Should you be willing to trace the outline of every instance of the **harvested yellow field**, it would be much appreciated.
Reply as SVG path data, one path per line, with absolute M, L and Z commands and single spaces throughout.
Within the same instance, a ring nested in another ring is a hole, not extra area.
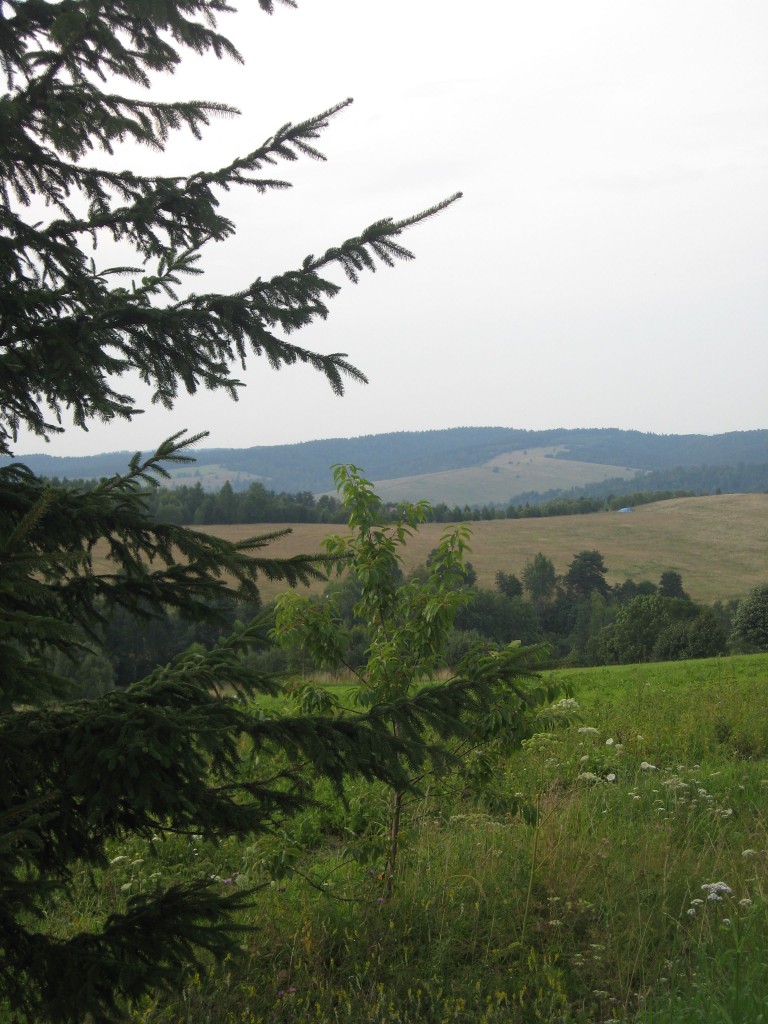
M 576 552 L 595 548 L 603 554 L 610 584 L 629 579 L 658 581 L 662 572 L 671 568 L 682 575 L 684 586 L 693 599 L 705 603 L 742 597 L 758 583 L 768 582 L 768 494 L 737 494 L 675 499 L 639 507 L 632 513 L 603 512 L 580 516 L 517 520 L 498 520 L 473 523 L 470 560 L 477 571 L 479 586 L 492 587 L 496 570 L 520 574 L 527 561 L 540 551 L 552 559 L 558 572 L 563 573 Z M 321 551 L 323 538 L 343 531 L 343 527 L 303 523 L 292 528 L 292 533 L 267 549 L 276 556 Z M 424 561 L 446 527 L 442 524 L 426 524 L 403 551 L 405 571 Z M 219 536 L 237 539 L 282 528 L 273 524 L 204 527 Z M 263 582 L 263 598 L 268 601 L 280 591 L 280 585 Z M 310 589 L 320 591 L 320 583 Z

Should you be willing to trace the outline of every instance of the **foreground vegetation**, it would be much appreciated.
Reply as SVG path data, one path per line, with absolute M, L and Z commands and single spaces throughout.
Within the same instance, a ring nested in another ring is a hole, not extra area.
M 764 697 L 768 654 L 693 662 L 576 670 L 553 674 L 572 689 L 580 708 L 572 727 L 536 736 L 512 756 L 471 764 L 454 784 L 434 779 L 404 809 L 401 850 L 392 898 L 385 897 L 387 793 L 377 785 L 352 784 L 345 806 L 324 790 L 323 801 L 268 837 L 211 844 L 179 836 L 114 844 L 108 869 L 78 874 L 75 900 L 51 902 L 46 921 L 55 932 L 93 926 L 123 906 L 128 896 L 206 872 L 223 891 L 263 885 L 240 922 L 256 928 L 242 936 L 241 956 L 217 966 L 203 961 L 175 998 L 148 998 L 132 1007 L 131 1020 L 145 1024 L 336 1021 L 635 1022 L 644 1024 L 757 1022 L 768 1009 L 768 852 L 765 792 L 768 785 L 768 711 Z

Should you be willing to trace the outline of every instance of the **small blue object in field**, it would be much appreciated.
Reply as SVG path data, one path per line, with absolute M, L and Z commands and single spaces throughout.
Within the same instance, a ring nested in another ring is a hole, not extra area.
M 619 508 L 618 512 L 623 513 L 630 513 L 635 511 L 632 507 L 624 507 L 620 509 Z

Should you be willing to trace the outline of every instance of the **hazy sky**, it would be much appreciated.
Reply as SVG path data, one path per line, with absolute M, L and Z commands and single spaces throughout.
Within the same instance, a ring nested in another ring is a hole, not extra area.
M 155 95 L 228 100 L 243 110 L 240 119 L 217 121 L 202 144 L 178 135 L 163 158 L 132 152 L 119 154 L 118 164 L 168 174 L 218 166 L 261 141 L 287 120 L 298 121 L 352 95 L 356 103 L 333 122 L 321 144 L 328 163 L 304 162 L 277 169 L 295 188 L 261 197 L 245 189 L 225 202 L 238 227 L 237 239 L 206 249 L 207 276 L 195 288 L 231 290 L 292 267 L 384 216 L 404 217 L 460 189 L 465 197 L 440 217 L 403 236 L 418 258 L 343 288 L 326 322 L 295 336 L 297 343 L 322 351 L 342 351 L 371 378 L 368 386 L 350 384 L 345 398 L 335 398 L 322 377 L 301 367 L 274 371 L 255 358 L 242 378 L 249 384 L 238 403 L 205 392 L 179 402 L 172 414 L 152 408 L 132 423 L 70 430 L 48 446 L 25 438 L 15 450 L 76 454 L 149 447 L 179 428 L 211 430 L 206 446 L 242 447 L 392 431 L 481 424 L 528 428 L 609 426 L 663 433 L 710 433 L 768 427 L 768 4 L 763 0 L 541 0 L 537 3 L 491 0 L 472 6 L 458 0 L 301 0 L 298 11 L 280 7 L 270 19 L 250 0 L 240 0 L 241 11 L 219 22 L 244 55 L 246 66 L 189 57 L 175 77 L 159 82 Z

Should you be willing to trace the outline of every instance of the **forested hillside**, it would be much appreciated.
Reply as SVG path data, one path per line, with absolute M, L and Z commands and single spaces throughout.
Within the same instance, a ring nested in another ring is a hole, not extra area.
M 556 449 L 550 459 L 617 466 L 616 477 L 625 477 L 635 470 L 658 472 L 697 467 L 698 479 L 709 479 L 713 467 L 727 467 L 735 485 L 652 482 L 647 489 L 678 489 L 714 490 L 717 486 L 735 490 L 764 489 L 768 475 L 768 430 L 734 432 L 717 435 L 663 435 L 613 429 L 558 429 L 535 431 L 496 427 L 471 427 L 419 432 L 400 432 L 358 437 L 308 441 L 300 444 L 232 449 L 198 448 L 196 466 L 176 476 L 179 482 L 194 483 L 196 479 L 217 489 L 228 479 L 237 490 L 258 479 L 274 491 L 321 493 L 330 489 L 330 465 L 349 462 L 364 467 L 372 480 L 382 480 L 480 466 L 503 454 L 541 448 Z M 68 478 L 97 478 L 123 471 L 131 453 L 117 452 L 88 457 L 58 458 L 45 455 L 23 455 L 18 458 L 38 474 Z M 741 481 L 749 474 L 745 467 L 761 466 L 758 483 L 747 487 Z M 478 504 L 487 500 L 483 494 L 476 495 Z

